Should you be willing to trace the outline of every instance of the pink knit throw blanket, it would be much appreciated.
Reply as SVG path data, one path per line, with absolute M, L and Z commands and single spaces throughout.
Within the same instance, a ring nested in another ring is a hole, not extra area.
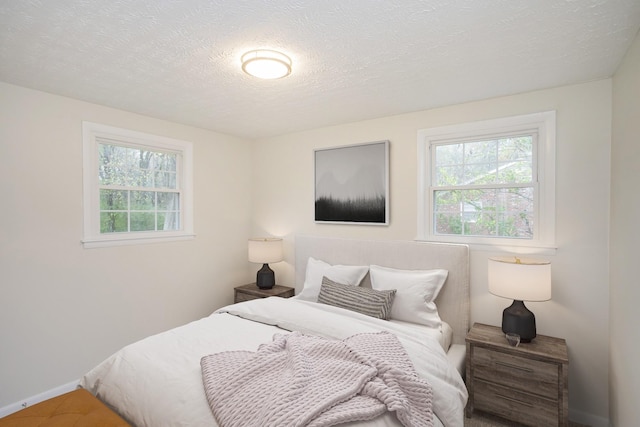
M 405 350 L 394 335 L 386 332 L 359 334 L 340 340 L 325 339 L 294 332 L 290 334 L 276 334 L 271 343 L 261 345 L 257 352 L 239 351 L 217 353 L 203 357 L 201 363 L 205 392 L 212 411 L 220 427 L 281 426 L 305 426 L 316 427 L 331 426 L 345 422 L 371 420 L 387 411 L 393 411 L 404 426 L 433 426 L 432 389 L 426 381 L 418 376 Z

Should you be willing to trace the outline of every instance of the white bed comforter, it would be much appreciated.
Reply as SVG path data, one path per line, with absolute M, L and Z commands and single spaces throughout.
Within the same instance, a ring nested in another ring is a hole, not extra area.
M 152 427 L 175 426 L 194 427 L 217 426 L 204 393 L 200 363 L 202 356 L 228 350 L 242 350 L 255 351 L 259 345 L 271 341 L 274 334 L 294 330 L 330 338 L 343 339 L 354 334 L 387 330 L 396 335 L 405 348 L 418 373 L 429 382 L 433 390 L 433 412 L 444 426 L 463 426 L 463 411 L 467 398 L 467 392 L 459 373 L 449 362 L 439 343 L 434 339 L 419 334 L 416 329 L 373 318 L 330 306 L 292 299 L 273 298 L 245 302 L 225 307 L 208 317 L 145 339 L 124 348 L 87 373 L 81 380 L 81 385 L 99 397 L 137 427 Z M 401 425 L 393 413 L 387 413 L 371 422 L 344 424 L 351 427 L 361 426 L 384 427 Z

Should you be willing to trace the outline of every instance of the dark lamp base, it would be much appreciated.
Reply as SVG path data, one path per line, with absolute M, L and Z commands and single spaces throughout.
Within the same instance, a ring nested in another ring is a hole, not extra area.
M 269 268 L 268 264 L 265 263 L 261 269 L 257 272 L 256 281 L 256 285 L 261 289 L 271 289 L 275 284 L 275 276 L 274 271 Z
M 517 333 L 520 337 L 520 341 L 525 343 L 530 342 L 536 337 L 536 333 L 535 316 L 531 311 L 527 309 L 523 302 L 519 300 L 514 300 L 511 306 L 504 308 L 502 320 L 502 331 L 505 333 Z

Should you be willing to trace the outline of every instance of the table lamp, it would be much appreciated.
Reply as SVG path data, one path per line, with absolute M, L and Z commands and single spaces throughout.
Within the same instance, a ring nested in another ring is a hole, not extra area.
M 523 301 L 546 301 L 551 299 L 551 273 L 550 262 L 547 261 L 514 257 L 491 257 L 488 262 L 488 285 L 490 293 L 502 297 L 514 300 L 512 304 L 503 310 L 502 325 L 502 332 L 507 333 L 519 334 L 521 342 L 531 342 L 536 336 L 535 315 L 525 306 Z
M 262 268 L 257 272 L 256 279 L 256 285 L 261 289 L 271 289 L 275 284 L 275 276 L 274 272 L 268 265 L 268 263 L 278 262 L 283 260 L 283 254 L 282 239 L 278 238 L 253 238 L 248 240 L 248 258 L 249 262 L 263 264 Z

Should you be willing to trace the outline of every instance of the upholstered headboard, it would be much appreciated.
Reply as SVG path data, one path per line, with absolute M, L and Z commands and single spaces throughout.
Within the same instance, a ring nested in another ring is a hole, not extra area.
M 362 240 L 307 236 L 298 235 L 295 242 L 295 280 L 296 294 L 301 291 L 304 283 L 307 260 L 311 257 L 333 264 L 356 265 L 376 265 L 409 270 L 445 269 L 449 272 L 447 280 L 436 301 L 439 313 L 442 319 L 453 327 L 453 344 L 464 344 L 470 325 L 469 250 L 467 245 L 404 241 Z M 371 287 L 368 274 L 361 285 Z

